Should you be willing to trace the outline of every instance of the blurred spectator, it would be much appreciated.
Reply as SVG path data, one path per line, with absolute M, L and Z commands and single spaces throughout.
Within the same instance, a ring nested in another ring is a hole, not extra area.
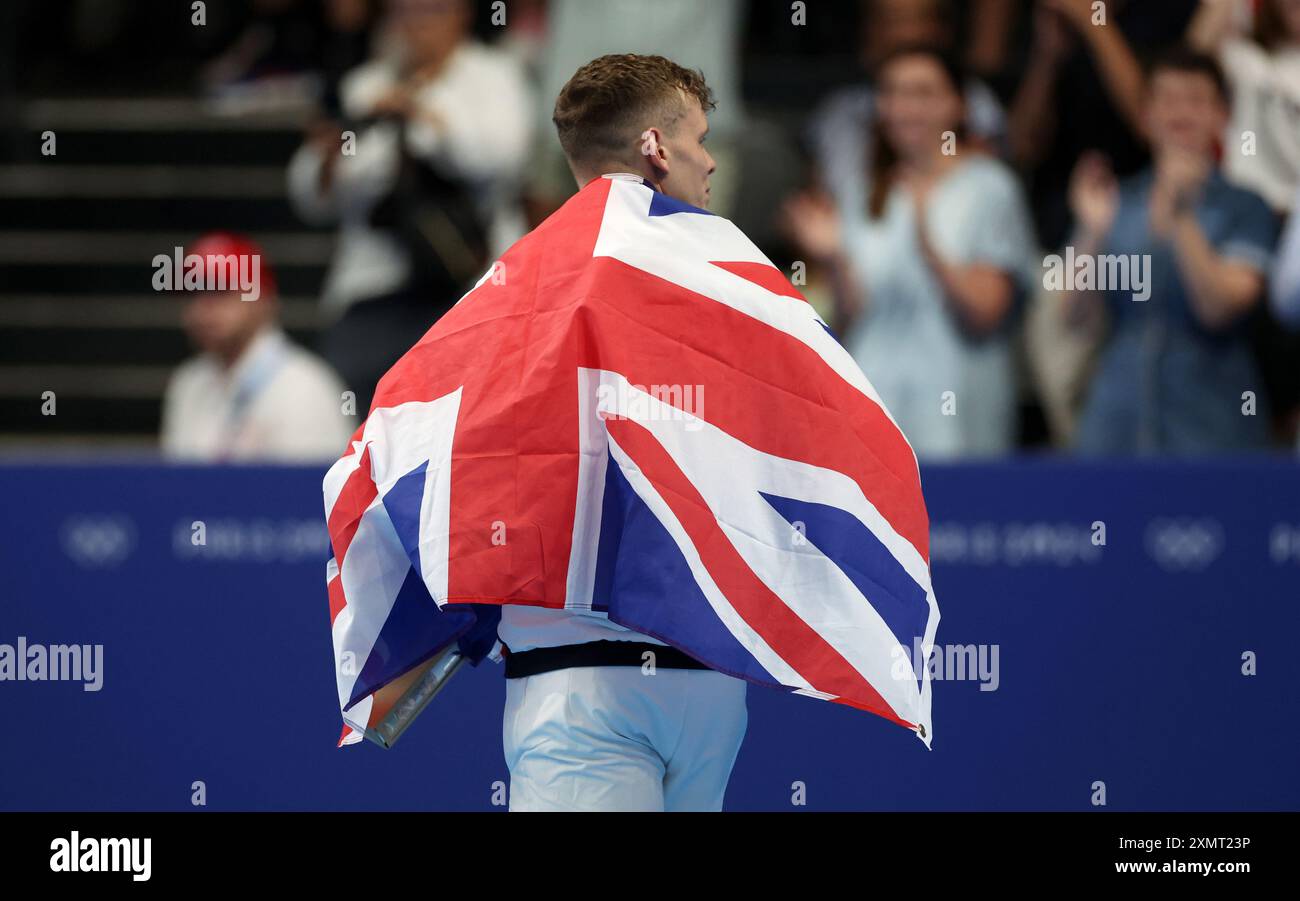
M 1230 180 L 1261 195 L 1278 212 L 1289 209 L 1300 180 L 1300 0 L 1263 0 L 1260 4 L 1243 0 L 1203 0 L 1187 36 L 1193 47 L 1216 54 L 1233 90 L 1233 114 L 1224 136 L 1224 171 Z M 1250 19 L 1251 8 L 1258 9 L 1252 29 Z
M 381 5 L 380 0 L 324 0 L 324 14 L 327 31 L 322 41 L 320 56 L 322 83 L 320 107 L 327 117 L 337 119 L 343 116 L 339 86 L 347 73 L 360 64 L 369 56 L 372 33 Z
M 1020 346 L 1032 395 L 1040 405 L 1050 441 L 1057 448 L 1067 448 L 1074 444 L 1080 412 L 1087 394 L 1099 351 L 1106 337 L 1106 323 L 1101 316 L 1078 317 L 1069 321 L 1061 312 L 1059 293 L 1039 282 L 1029 298 Z
M 967 83 L 958 65 L 935 49 L 900 48 L 882 62 L 877 81 L 876 116 L 866 202 L 861 208 L 839 210 L 827 199 L 806 195 L 793 198 L 784 209 L 788 231 L 811 258 L 830 270 L 846 344 L 920 457 L 996 454 L 1009 450 L 1015 438 L 1015 382 L 1009 334 L 1015 308 L 1026 290 L 1034 249 L 1032 226 L 1020 186 L 1010 168 L 966 143 L 964 89 Z
M 1012 159 L 1030 178 L 1031 199 L 1041 245 L 1056 248 L 1064 243 L 1071 225 L 1067 197 L 1070 174 L 1082 153 L 1093 148 L 1106 154 L 1118 175 L 1130 175 L 1149 163 L 1141 132 L 1142 69 L 1133 47 L 1156 51 L 1180 41 L 1195 9 L 1195 0 L 1162 0 L 1158 3 L 1117 0 L 1097 4 L 1088 0 L 1037 0 L 1034 9 L 1033 45 L 1008 117 L 1008 141 Z
M 859 209 L 865 204 L 866 176 L 871 167 L 870 144 L 875 88 L 867 81 L 835 92 L 820 105 L 809 126 L 809 141 L 819 182 L 843 209 Z M 947 0 L 861 0 L 859 59 L 865 73 L 873 73 L 883 59 L 899 47 L 925 45 L 950 51 L 953 45 L 953 11 Z M 992 91 L 979 80 L 966 79 L 964 93 L 969 140 L 982 142 L 991 148 L 1001 149 L 1005 130 L 1003 109 Z
M 508 55 L 470 39 L 471 6 L 468 0 L 393 0 L 389 5 L 390 47 L 386 53 L 347 74 L 339 89 L 344 121 L 319 123 L 289 164 L 290 197 L 302 218 L 314 223 L 339 222 L 338 241 L 324 288 L 323 306 L 337 320 L 326 330 L 321 349 L 366 410 L 378 379 L 486 269 L 489 261 L 523 233 L 524 224 L 517 200 L 518 182 L 531 134 L 534 113 L 521 67 Z M 354 153 L 349 151 L 345 129 L 355 134 Z
M 254 259 L 260 267 L 260 297 L 245 301 L 238 290 L 199 292 L 187 301 L 183 326 L 200 354 L 183 363 L 172 375 L 164 395 L 160 447 L 167 457 L 198 462 L 235 461 L 328 461 L 343 453 L 355 420 L 343 414 L 343 385 L 321 360 L 290 342 L 278 325 L 278 304 L 273 273 L 259 248 L 242 237 L 213 232 L 200 238 L 188 251 L 207 260 L 204 285 L 214 286 L 220 264 L 215 258 Z
M 736 146 L 744 120 L 740 90 L 739 39 L 743 0 L 654 0 L 551 0 L 548 6 L 547 45 L 544 49 L 537 120 L 540 124 L 537 153 L 529 168 L 530 219 L 535 224 L 559 207 L 577 189 L 551 124 L 555 100 L 564 85 L 581 65 L 608 53 L 633 53 L 665 56 L 686 67 L 702 70 L 715 95 L 717 108 L 709 114 L 709 147 L 718 164 L 711 182 L 711 211 L 729 217 L 739 174 Z
M 540 81 L 540 71 L 547 44 L 547 0 L 513 0 L 509 5 L 506 30 L 498 44 L 499 48 L 509 53 L 518 60 L 533 83 Z M 549 129 L 549 119 L 543 124 Z
M 1155 165 L 1119 186 L 1102 157 L 1085 156 L 1076 169 L 1070 197 L 1078 228 L 1073 244 L 1078 259 L 1103 254 L 1134 255 L 1147 267 L 1149 300 L 1138 300 L 1135 284 L 1112 286 L 1106 292 L 1069 291 L 1065 311 L 1083 319 L 1099 311 L 1096 299 L 1103 295 L 1113 323 L 1078 428 L 1077 447 L 1087 453 L 1175 452 L 1184 453 L 1261 447 L 1268 441 L 1268 420 L 1259 372 L 1247 336 L 1247 318 L 1261 299 L 1276 234 L 1274 216 L 1259 196 L 1230 184 L 1215 164 L 1215 147 L 1230 114 L 1227 83 L 1213 58 L 1180 49 L 1167 53 L 1152 67 L 1145 104 L 1145 120 Z
M 1292 332 L 1300 332 L 1300 194 L 1292 204 L 1292 214 L 1279 246 L 1271 282 L 1271 308 L 1276 319 Z M 1300 369 L 1300 359 L 1294 355 L 1296 334 L 1287 336 L 1292 353 L 1289 357 L 1290 373 L 1294 377 Z M 1284 424 L 1283 428 L 1294 430 L 1297 450 L 1300 451 L 1300 418 L 1292 409 L 1290 422 Z
M 1293 211 L 1279 248 L 1271 283 L 1271 308 L 1276 319 L 1293 333 L 1284 337 L 1291 352 L 1288 356 L 1289 374 L 1294 381 L 1300 373 L 1300 358 L 1295 355 L 1297 344 L 1295 332 L 1300 332 L 1300 212 L 1300 196 L 1292 205 Z M 1300 451 L 1300 413 L 1293 408 L 1288 417 L 1284 417 L 1282 427 L 1284 434 L 1295 434 L 1297 451 Z
M 1300 329 L 1300 191 L 1292 205 L 1293 212 L 1280 243 L 1271 282 L 1272 309 L 1277 319 L 1292 329 Z

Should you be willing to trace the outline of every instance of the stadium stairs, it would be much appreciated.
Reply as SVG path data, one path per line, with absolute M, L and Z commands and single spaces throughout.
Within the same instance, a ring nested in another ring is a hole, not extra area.
M 294 216 L 285 196 L 284 166 L 301 138 L 300 116 L 279 113 L 275 118 L 219 115 L 193 100 L 30 100 L 20 107 L 16 155 L 0 167 L 0 451 L 51 451 L 88 446 L 146 450 L 155 445 L 163 390 L 171 370 L 191 352 L 179 323 L 185 295 L 154 291 L 152 259 L 215 228 L 244 232 L 261 244 L 279 283 L 283 320 L 293 338 L 311 345 L 319 328 L 316 299 L 332 242 L 330 233 L 307 228 Z M 54 132 L 56 155 L 41 156 L 42 133 Z M 44 413 L 49 390 L 55 392 L 54 416 Z

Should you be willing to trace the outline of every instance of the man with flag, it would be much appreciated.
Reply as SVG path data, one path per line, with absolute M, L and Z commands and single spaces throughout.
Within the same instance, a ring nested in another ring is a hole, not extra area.
M 929 656 L 939 616 L 929 578 L 928 523 L 915 456 L 864 375 L 786 278 L 733 224 L 707 212 L 713 161 L 704 145 L 713 97 L 702 76 L 660 56 L 604 56 L 580 68 L 557 99 L 554 120 L 580 192 L 507 252 L 380 382 L 369 417 L 324 482 L 333 553 L 327 571 L 345 744 L 383 715 L 375 694 L 453 644 L 472 662 L 504 658 L 508 686 L 503 731 L 512 810 L 718 810 L 747 724 L 747 681 L 866 709 L 914 731 L 929 746 L 931 690 L 928 667 L 910 652 L 915 641 Z

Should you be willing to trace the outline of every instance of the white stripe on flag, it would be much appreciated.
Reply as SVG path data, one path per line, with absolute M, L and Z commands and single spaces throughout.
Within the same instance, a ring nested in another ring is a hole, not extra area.
M 596 393 L 601 380 L 599 371 L 579 367 L 577 372 L 579 424 L 579 460 L 578 485 L 570 559 L 567 577 L 565 608 L 590 611 L 593 601 L 593 593 L 608 457 L 607 429 L 597 414 Z
M 377 497 L 363 514 L 340 571 L 340 577 L 347 602 L 334 621 L 332 633 L 334 643 L 340 705 L 347 704 L 361 670 L 368 659 L 387 619 L 410 567 L 410 563 L 381 499 Z

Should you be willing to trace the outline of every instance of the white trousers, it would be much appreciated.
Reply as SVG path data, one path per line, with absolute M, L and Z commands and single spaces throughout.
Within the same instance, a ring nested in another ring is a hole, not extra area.
M 597 666 L 568 668 L 507 680 L 502 743 L 510 772 L 509 811 L 720 811 L 729 777 L 747 726 L 746 681 L 713 671 L 659 668 L 651 676 L 637 666 Z

